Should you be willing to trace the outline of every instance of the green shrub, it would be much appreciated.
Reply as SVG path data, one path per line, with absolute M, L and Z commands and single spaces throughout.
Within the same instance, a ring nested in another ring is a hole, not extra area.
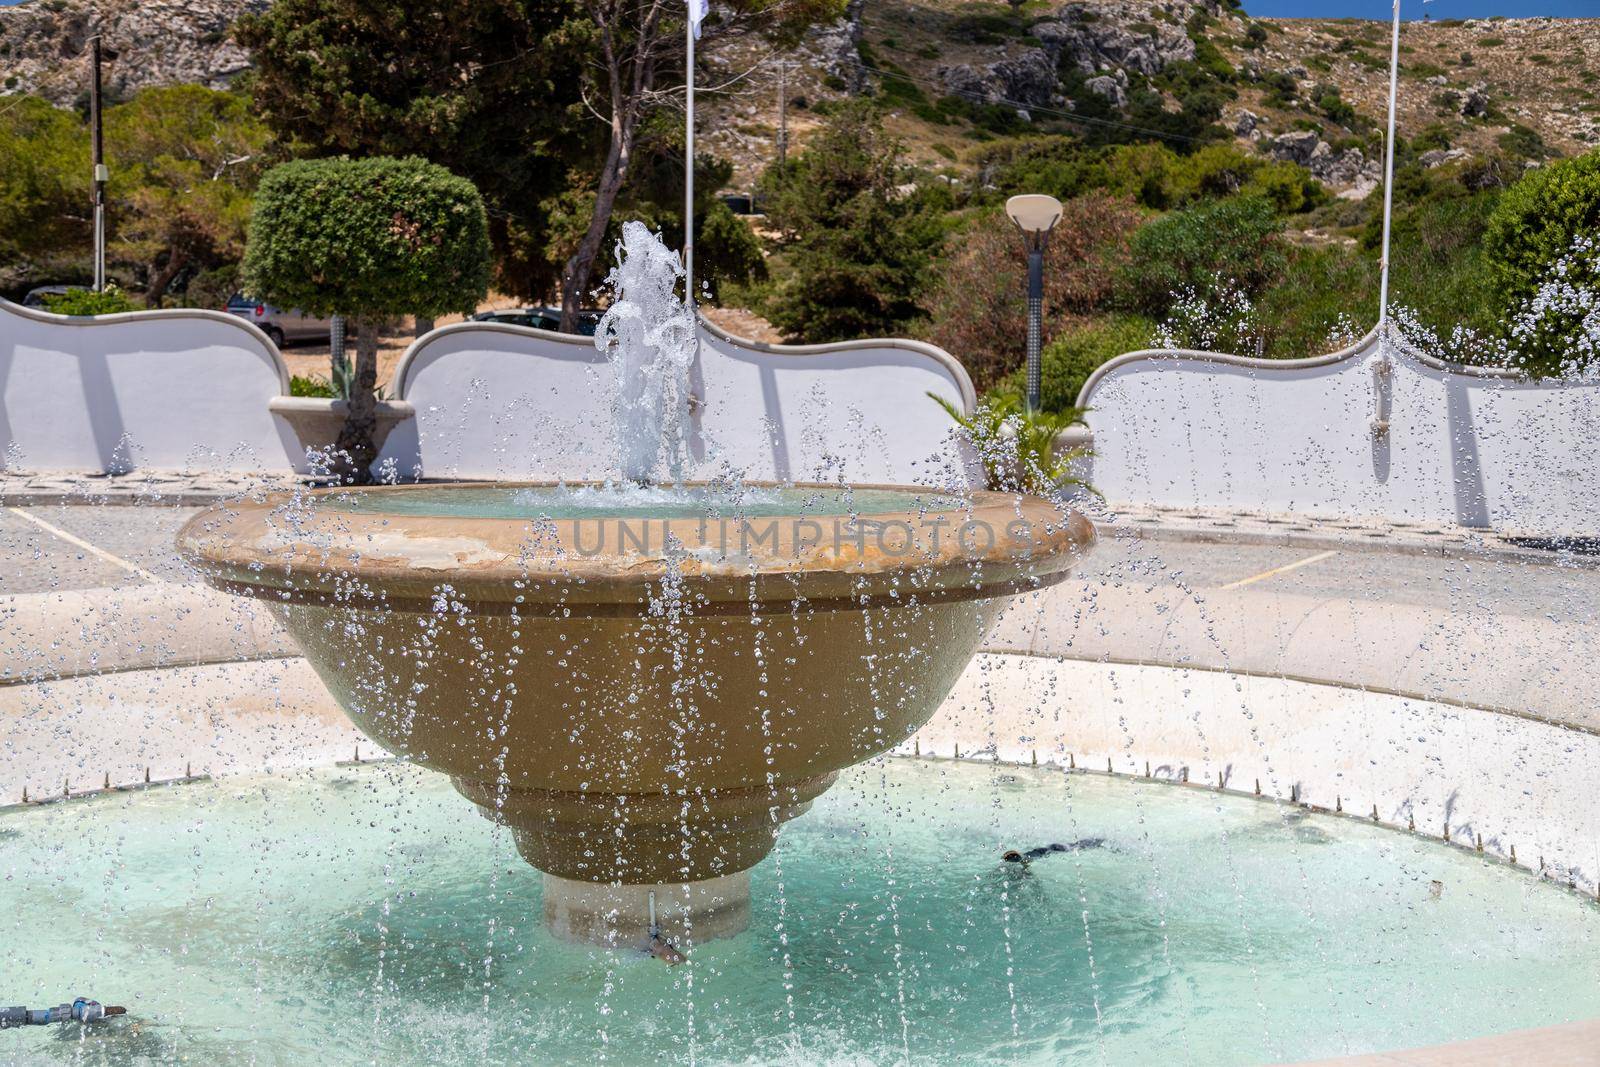
M 1522 124 L 1512 123 L 1506 133 L 1500 135 L 1497 140 L 1497 146 L 1508 155 L 1528 159 L 1543 159 L 1551 153 L 1539 133 L 1535 130 Z
M 789 337 L 815 342 L 895 335 L 926 313 L 920 301 L 930 278 L 933 254 L 943 239 L 944 215 L 926 194 L 900 195 L 902 145 L 884 132 L 881 116 L 865 102 L 843 103 L 798 155 L 765 171 L 759 184 L 770 227 L 787 267 L 765 303 L 769 319 Z
M 1057 335 L 1041 352 L 1041 410 L 1052 413 L 1075 412 L 1078 397 L 1085 383 L 1097 368 L 1118 355 L 1150 347 L 1155 325 L 1149 320 L 1137 316 L 1114 315 L 1089 321 Z M 1024 397 L 1026 389 L 1025 368 L 1017 368 L 994 389 L 995 394 Z
M 1132 238 L 1129 261 L 1120 274 L 1119 300 L 1127 309 L 1157 318 L 1164 316 L 1178 293 L 1186 290 L 1202 301 L 1228 287 L 1251 297 L 1281 273 L 1285 264 L 1281 226 L 1269 201 L 1259 197 L 1239 197 L 1171 213 L 1146 224 Z
M 45 309 L 56 314 L 72 316 L 86 316 L 111 314 L 136 310 L 136 306 L 117 286 L 110 286 L 102 292 L 84 288 L 73 288 L 62 294 L 47 295 L 44 299 Z
M 1571 251 L 1576 238 L 1600 235 L 1600 149 L 1529 172 L 1502 195 L 1488 219 L 1482 240 L 1490 275 L 1504 299 L 1516 300 L 1531 297 L 1556 262 Z
M 296 397 L 329 398 L 338 398 L 340 393 L 328 379 L 318 376 L 307 376 L 295 375 L 290 378 L 290 395 Z
M 1256 297 L 1254 323 L 1262 344 L 1262 354 L 1269 358 L 1298 358 L 1321 355 L 1357 340 L 1376 320 L 1378 275 L 1375 257 L 1347 244 L 1290 247 L 1283 275 Z

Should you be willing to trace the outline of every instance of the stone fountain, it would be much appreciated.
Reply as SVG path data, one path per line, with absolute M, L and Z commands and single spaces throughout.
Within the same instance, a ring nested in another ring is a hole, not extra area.
M 1058 582 L 1094 539 L 1091 523 L 1040 498 L 984 492 L 953 495 L 913 486 L 640 484 L 674 440 L 693 322 L 670 291 L 676 262 L 640 224 L 630 224 L 615 281 L 621 293 L 596 341 L 616 348 L 623 482 L 609 485 L 457 484 L 328 489 L 267 496 L 202 512 L 179 535 L 180 551 L 219 589 L 265 601 L 355 723 L 388 751 L 449 775 L 459 791 L 511 831 L 522 855 L 545 874 L 544 920 L 559 937 L 602 944 L 638 943 L 652 930 L 701 941 L 738 932 L 749 920 L 749 871 L 772 849 L 780 824 L 804 812 L 842 769 L 901 744 L 933 714 L 971 658 L 1005 598 Z

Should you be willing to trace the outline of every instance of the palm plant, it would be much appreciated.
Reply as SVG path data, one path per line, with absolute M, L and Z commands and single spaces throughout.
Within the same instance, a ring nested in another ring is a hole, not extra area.
M 1069 486 L 1099 494 L 1088 482 L 1072 474 L 1073 463 L 1093 454 L 1087 447 L 1058 450 L 1055 442 L 1064 429 L 1083 423 L 1084 409 L 1073 408 L 1058 412 L 1025 412 L 1019 398 L 1007 393 L 991 393 L 980 400 L 971 416 L 963 413 L 944 397 L 928 393 L 953 419 L 983 465 L 986 487 L 995 491 L 1052 495 Z

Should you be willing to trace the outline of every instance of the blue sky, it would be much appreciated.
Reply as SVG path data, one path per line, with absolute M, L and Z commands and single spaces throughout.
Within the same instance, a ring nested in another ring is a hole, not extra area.
M 1574 17 L 1600 17 L 1600 0 L 1432 0 L 1426 8 L 1432 18 L 1479 18 L 1501 15 L 1510 17 L 1547 16 Z M 1392 10 L 1392 0 L 1245 0 L 1246 10 L 1253 15 L 1267 17 L 1352 17 L 1388 19 Z M 1423 6 L 1421 0 L 1402 0 L 1404 18 L 1421 18 Z M 0 6 L 14 4 L 21 0 L 0 0 Z
M 1600 17 L 1600 0 L 1434 0 L 1425 7 L 1430 18 L 1481 18 L 1499 15 L 1510 17 L 1548 16 L 1573 17 Z M 1244 6 L 1251 15 L 1266 17 L 1356 17 L 1388 20 L 1391 16 L 1393 0 L 1244 0 Z M 1422 0 L 1402 0 L 1402 18 L 1422 18 L 1424 7 Z

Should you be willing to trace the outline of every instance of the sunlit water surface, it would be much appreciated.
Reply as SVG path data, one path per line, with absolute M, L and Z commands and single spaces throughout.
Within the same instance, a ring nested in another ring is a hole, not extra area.
M 47 1006 L 81 994 L 128 1005 L 130 1016 L 93 1029 L 37 1028 L 0 1034 L 0 1062 L 149 1063 L 790 1063 L 980 1062 L 1243 1063 L 1421 1044 L 1600 1014 L 1600 916 L 1590 902 L 1465 852 L 1349 819 L 1305 816 L 1292 808 L 1156 784 L 980 765 L 887 760 L 848 771 L 754 873 L 754 924 L 743 936 L 692 948 L 689 966 L 555 943 L 541 927 L 540 878 L 442 777 L 395 763 L 137 792 L 0 814 L 0 1002 Z M 1025 879 L 1002 872 L 996 858 L 1002 848 L 1103 837 L 1103 845 L 1039 860 Z
M 827 488 L 796 486 L 651 486 L 628 484 L 553 486 L 476 485 L 467 483 L 382 492 L 351 490 L 316 497 L 316 508 L 384 515 L 525 520 L 605 519 L 609 518 L 676 519 L 808 517 L 813 518 L 962 509 L 969 503 L 953 494 L 864 487 Z

